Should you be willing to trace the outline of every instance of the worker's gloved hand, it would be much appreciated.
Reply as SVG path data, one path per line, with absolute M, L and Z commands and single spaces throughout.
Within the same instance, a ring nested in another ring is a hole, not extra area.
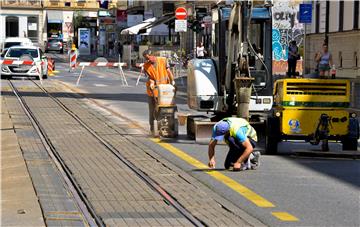
M 150 84 L 150 89 L 153 90 L 154 90 L 155 86 L 155 84 L 151 83 Z
M 209 167 L 211 168 L 215 168 L 216 163 L 215 160 L 216 159 L 211 159 L 208 164 Z
M 175 86 L 175 81 L 173 80 L 171 84 L 174 86 Z

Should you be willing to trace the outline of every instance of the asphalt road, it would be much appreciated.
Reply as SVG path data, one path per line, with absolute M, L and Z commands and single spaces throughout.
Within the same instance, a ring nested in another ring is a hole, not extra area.
M 165 157 L 181 168 L 188 172 L 213 190 L 265 224 L 271 226 L 360 226 L 360 167 L 359 160 L 300 157 L 295 155 L 294 150 L 299 149 L 309 150 L 321 148 L 301 143 L 282 142 L 279 146 L 279 156 L 261 156 L 261 167 L 257 170 L 238 172 L 231 172 L 223 169 L 223 162 L 227 151 L 226 146 L 218 146 L 216 155 L 217 167 L 216 171 L 210 171 L 206 168 L 202 168 L 207 162 L 207 146 L 197 144 L 186 138 L 185 129 L 182 125 L 179 129 L 179 138 L 175 140 L 169 140 L 162 143 L 148 139 L 148 144 L 156 148 L 159 154 Z M 99 68 L 85 68 L 79 86 L 74 86 L 81 69 L 69 73 L 65 55 L 49 54 L 56 59 L 56 75 L 49 78 L 66 84 L 73 89 L 105 106 L 134 121 L 146 129 L 148 112 L 145 90 L 145 77 L 141 79 L 139 85 L 135 86 L 139 72 L 125 71 L 126 76 L 129 86 L 123 86 L 117 69 Z M 186 93 L 179 92 L 177 101 L 179 112 L 191 112 L 186 105 Z M 340 151 L 342 147 L 338 144 L 330 144 L 330 149 L 334 151 Z M 177 83 L 181 90 L 186 90 L 178 78 Z

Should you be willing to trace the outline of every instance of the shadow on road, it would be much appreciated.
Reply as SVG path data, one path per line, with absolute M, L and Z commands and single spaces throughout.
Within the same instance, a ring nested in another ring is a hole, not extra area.
M 147 105 L 148 100 L 146 94 L 122 93 L 77 93 L 57 92 L 53 92 L 51 93 L 54 97 L 61 98 L 67 97 L 72 98 L 83 98 L 100 99 L 105 100 L 122 101 L 131 102 L 146 103 Z M 21 93 L 23 94 L 21 95 L 31 97 L 29 96 L 40 97 L 46 97 L 48 96 L 41 92 L 34 92 L 29 91 Z M 181 99 L 177 99 L 177 104 L 186 104 L 186 100 Z M 0 93 L 7 95 L 8 95 L 12 92 L 3 91 Z

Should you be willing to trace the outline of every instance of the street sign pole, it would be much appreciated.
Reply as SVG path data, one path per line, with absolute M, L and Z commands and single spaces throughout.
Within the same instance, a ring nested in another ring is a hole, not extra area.
M 304 3 L 299 5 L 299 22 L 302 23 L 303 23 L 304 29 L 304 48 L 303 65 L 303 71 L 305 71 L 305 64 L 306 46 L 306 31 L 307 27 L 306 24 L 310 23 L 311 25 L 312 21 L 312 3 Z

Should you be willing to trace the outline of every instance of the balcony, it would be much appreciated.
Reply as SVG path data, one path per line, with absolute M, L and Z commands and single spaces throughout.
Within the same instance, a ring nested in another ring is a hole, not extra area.
M 42 6 L 42 2 L 38 0 L 1 0 L 0 3 L 1 8 L 20 8 L 41 8 Z
M 66 9 L 64 8 L 71 9 L 80 9 L 78 8 L 85 9 L 92 9 L 92 10 L 100 8 L 97 1 L 89 0 L 43 0 L 43 7 L 46 8 L 50 8 L 55 9 L 53 8 L 60 9 Z

